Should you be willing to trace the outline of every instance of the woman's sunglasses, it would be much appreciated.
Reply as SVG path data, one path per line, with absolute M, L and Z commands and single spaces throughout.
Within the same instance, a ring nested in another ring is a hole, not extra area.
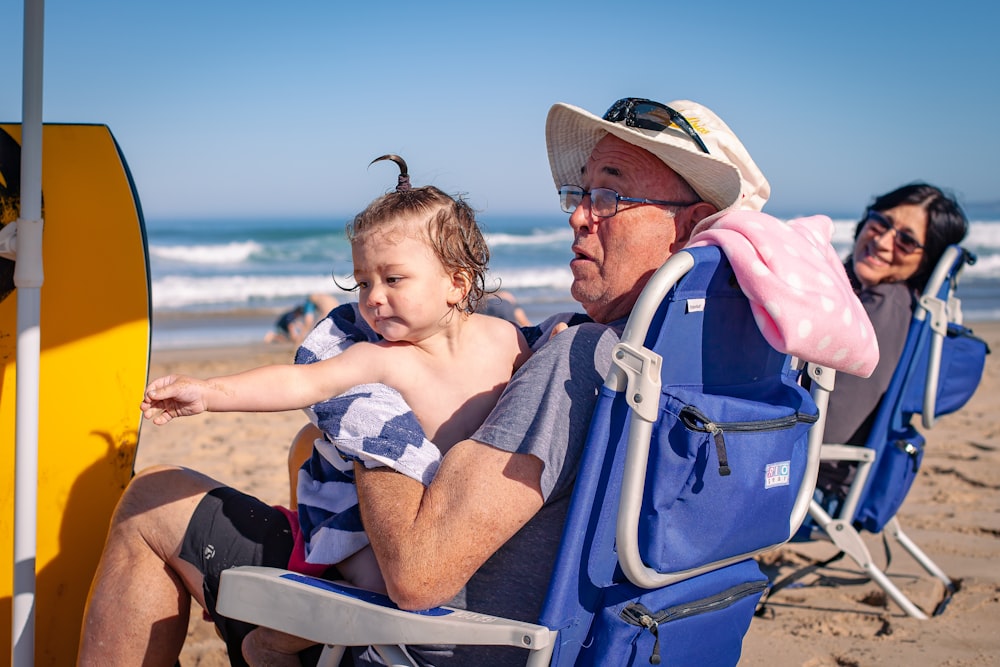
M 894 245 L 904 254 L 910 254 L 925 247 L 909 232 L 895 227 L 890 219 L 878 211 L 873 210 L 869 210 L 866 215 L 865 221 L 865 227 L 877 236 L 881 236 L 892 230 L 894 233 Z

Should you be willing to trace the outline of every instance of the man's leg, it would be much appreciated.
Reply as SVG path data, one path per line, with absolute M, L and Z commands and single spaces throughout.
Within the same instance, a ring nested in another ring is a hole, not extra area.
M 135 477 L 125 491 L 113 515 L 106 545 L 93 582 L 83 622 L 79 659 L 80 665 L 174 665 L 185 640 L 192 596 L 203 605 L 202 577 L 195 567 L 178 556 L 192 514 L 207 492 L 222 484 L 190 469 L 161 466 L 144 470 Z
M 260 627 L 247 634 L 243 641 L 242 648 L 243 655 L 249 664 L 271 667 L 300 667 L 304 664 L 299 652 L 316 645 L 314 642 L 296 637 L 265 627 Z

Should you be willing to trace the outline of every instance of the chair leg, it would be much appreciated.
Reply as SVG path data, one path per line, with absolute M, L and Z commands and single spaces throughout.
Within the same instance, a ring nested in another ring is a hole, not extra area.
M 406 652 L 404 646 L 388 645 L 380 645 L 373 647 L 389 667 L 414 667 L 415 663 Z M 316 667 L 338 667 L 345 652 L 345 647 L 326 645 L 320 657 Z M 524 667 L 543 667 L 549 664 L 551 657 L 551 650 L 531 651 Z
M 953 587 L 954 583 L 952 579 L 904 533 L 896 517 L 886 523 L 885 528 L 889 533 L 928 573 L 937 578 L 944 583 L 946 587 Z
M 884 530 L 888 530 L 890 535 L 930 574 L 942 582 L 945 587 L 945 595 L 936 607 L 932 615 L 936 616 L 942 613 L 958 589 L 956 582 L 949 577 L 923 550 L 904 533 L 897 518 L 893 517 L 885 526 Z
M 874 562 L 868 549 L 857 530 L 847 521 L 840 519 L 832 519 L 814 500 L 810 507 L 810 513 L 824 531 L 836 545 L 858 564 L 873 581 L 880 586 L 893 601 L 909 616 L 927 621 L 928 616 L 912 602 L 905 595 Z
M 317 667 L 339 667 L 345 651 L 345 646 L 337 646 L 325 645 L 317 663 Z
M 377 645 L 373 647 L 380 656 L 385 662 L 388 667 L 415 667 L 416 663 L 410 657 L 402 646 L 394 645 Z
M 885 573 L 870 562 L 864 563 L 859 563 L 866 572 L 890 597 L 909 616 L 922 620 L 928 620 L 928 616 L 911 601 L 905 595 L 888 577 Z

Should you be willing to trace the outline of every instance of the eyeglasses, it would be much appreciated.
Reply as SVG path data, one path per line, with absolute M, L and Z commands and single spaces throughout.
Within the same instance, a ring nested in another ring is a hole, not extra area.
M 610 218 L 618 213 L 618 203 L 622 201 L 632 203 L 682 207 L 691 206 L 699 201 L 683 202 L 626 197 L 609 188 L 594 188 L 589 191 L 575 185 L 564 185 L 559 188 L 560 206 L 565 213 L 573 213 L 582 202 L 584 197 L 591 196 L 591 213 L 598 218 Z
M 665 105 L 651 100 L 640 98 L 623 98 L 614 103 L 603 116 L 603 120 L 616 123 L 624 121 L 627 126 L 658 131 L 662 131 L 674 125 L 687 134 L 699 147 L 706 154 L 710 153 L 704 142 L 689 121 L 677 111 Z
M 894 231 L 894 245 L 904 254 L 910 254 L 925 247 L 910 232 L 896 228 L 892 223 L 892 221 L 880 212 L 873 210 L 869 210 L 866 215 L 865 222 L 865 227 L 876 235 L 880 237 L 890 231 Z

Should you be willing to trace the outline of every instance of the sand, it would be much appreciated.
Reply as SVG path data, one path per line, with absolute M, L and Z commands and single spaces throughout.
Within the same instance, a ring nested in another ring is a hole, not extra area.
M 942 419 L 926 434 L 927 446 L 923 466 L 899 517 L 907 532 L 950 577 L 960 581 L 961 588 L 943 615 L 924 621 L 908 618 L 847 558 L 806 576 L 799 587 L 786 589 L 773 596 L 763 617 L 755 618 L 745 639 L 741 665 L 756 667 L 906 665 L 976 666 L 1000 664 L 1000 550 L 1000 366 L 995 355 L 988 359 L 984 380 L 976 395 L 962 411 Z M 287 503 L 288 488 L 285 461 L 287 447 L 304 420 L 300 412 L 268 414 L 212 414 L 175 421 L 161 428 L 146 423 L 141 430 L 136 469 L 161 462 L 193 467 L 272 503 Z M 150 377 L 176 372 L 207 376 L 292 358 L 293 350 L 290 345 L 153 352 Z M 922 571 L 903 550 L 894 546 L 888 573 L 918 605 L 930 610 L 940 598 L 944 587 Z M 195 609 L 181 663 L 186 667 L 211 667 L 228 665 L 223 644 Z M 837 552 L 830 542 L 788 544 L 761 557 L 767 569 L 779 576 Z M 973 324 L 973 329 L 1000 352 L 1000 323 Z M 864 537 L 880 566 L 886 562 L 879 537 Z

